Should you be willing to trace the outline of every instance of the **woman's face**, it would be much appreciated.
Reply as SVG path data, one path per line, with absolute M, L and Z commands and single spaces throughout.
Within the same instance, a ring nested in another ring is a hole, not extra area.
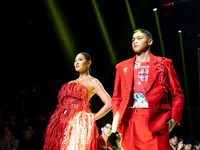
M 78 72 L 84 72 L 88 69 L 90 65 L 90 61 L 87 61 L 84 55 L 80 53 L 76 56 L 74 63 L 75 70 Z
M 34 132 L 32 127 L 30 126 L 25 130 L 24 135 L 25 133 L 25 138 L 28 139 L 29 139 L 33 136 Z

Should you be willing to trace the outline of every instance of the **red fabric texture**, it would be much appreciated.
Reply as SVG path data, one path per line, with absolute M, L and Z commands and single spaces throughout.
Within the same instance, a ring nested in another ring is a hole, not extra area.
M 73 82 L 74 83 L 67 83 L 63 85 L 59 92 L 58 99 L 58 103 L 55 111 L 51 117 L 47 126 L 45 137 L 45 141 L 44 145 L 43 150 L 97 150 L 97 142 L 96 138 L 98 134 L 94 117 L 94 114 L 90 111 L 88 99 L 88 91 L 86 87 L 82 84 Z
M 97 150 L 113 150 L 113 147 L 109 141 L 107 141 L 107 146 L 102 136 L 101 134 L 97 139 L 98 146 Z
M 128 113 L 124 117 L 122 121 L 124 122 L 122 126 L 121 127 L 121 132 L 125 133 L 123 134 L 122 135 L 122 140 L 121 145 L 124 150 L 170 150 L 169 140 L 167 128 L 165 128 L 159 131 L 154 132 L 150 132 L 148 128 L 148 119 L 147 117 L 148 113 L 148 109 L 137 108 L 135 109 L 130 109 Z
M 145 97 L 148 102 L 148 127 L 151 132 L 157 131 L 165 128 L 166 122 L 167 120 L 172 119 L 176 120 L 179 126 L 180 122 L 185 98 L 180 86 L 173 64 L 171 60 L 163 57 L 155 56 L 150 53 L 150 60 L 149 64 L 150 68 L 148 76 L 148 79 L 146 87 Z M 116 132 L 120 125 L 125 112 L 128 106 L 133 85 L 134 75 L 134 66 L 136 55 L 132 58 L 124 61 L 116 65 L 116 73 L 114 90 L 112 99 L 113 121 L 112 128 L 112 132 Z M 167 88 L 169 88 L 172 94 L 172 108 L 169 104 L 168 97 Z

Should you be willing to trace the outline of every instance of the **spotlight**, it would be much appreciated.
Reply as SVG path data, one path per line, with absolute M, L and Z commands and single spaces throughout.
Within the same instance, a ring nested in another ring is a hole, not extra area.
M 153 11 L 156 12 L 157 10 L 157 8 L 154 8 Z

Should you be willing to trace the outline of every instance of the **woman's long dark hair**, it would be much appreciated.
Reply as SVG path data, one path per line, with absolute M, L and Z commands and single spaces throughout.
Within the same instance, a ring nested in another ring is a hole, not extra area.
M 81 52 L 78 54 L 83 54 L 85 58 L 87 61 L 91 61 L 92 63 L 92 59 L 90 54 L 85 52 Z M 91 66 L 90 64 L 89 71 L 91 74 Z

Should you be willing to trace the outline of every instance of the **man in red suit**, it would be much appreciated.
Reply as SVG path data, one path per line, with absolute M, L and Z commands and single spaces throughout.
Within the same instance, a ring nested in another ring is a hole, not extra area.
M 124 150 L 170 150 L 169 139 L 169 133 L 175 126 L 180 124 L 184 101 L 184 96 L 171 60 L 163 57 L 154 56 L 154 55 L 150 53 L 150 48 L 153 42 L 151 33 L 144 29 L 138 29 L 134 31 L 132 38 L 132 48 L 136 54 L 133 58 L 123 61 L 116 65 L 116 73 L 114 89 L 112 100 L 113 116 L 112 132 L 115 132 L 119 129 L 122 134 L 122 140 L 121 145 Z M 172 108 L 169 104 L 168 99 L 168 88 L 171 92 L 173 97 L 172 100 Z

